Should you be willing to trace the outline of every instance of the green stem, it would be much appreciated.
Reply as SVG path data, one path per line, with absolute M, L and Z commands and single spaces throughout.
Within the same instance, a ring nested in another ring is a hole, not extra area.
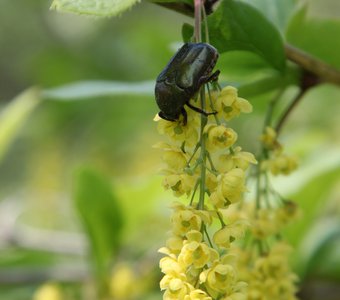
M 201 172 L 201 176 L 200 181 L 201 179 L 200 190 L 200 194 L 199 198 L 198 209 L 204 209 L 204 201 L 206 189 L 205 190 L 206 170 L 206 155 L 207 157 L 206 150 L 206 135 L 204 132 L 204 128 L 207 123 L 207 118 L 208 117 L 203 114 L 201 114 L 201 118 L 200 139 L 200 146 L 201 150 L 200 154 Z M 202 110 L 205 110 L 205 91 L 204 86 L 203 86 L 200 91 L 200 98 L 201 106 Z
M 202 4 L 201 0 L 194 0 L 194 20 L 195 18 L 194 34 L 196 43 L 202 42 L 201 41 L 201 8 Z
M 187 167 L 190 167 L 190 163 L 196 153 L 200 146 L 200 143 L 197 143 L 193 152 L 187 163 Z
M 204 232 L 208 240 L 208 242 L 211 248 L 214 248 L 211 240 L 205 225 L 203 225 L 204 227 Z

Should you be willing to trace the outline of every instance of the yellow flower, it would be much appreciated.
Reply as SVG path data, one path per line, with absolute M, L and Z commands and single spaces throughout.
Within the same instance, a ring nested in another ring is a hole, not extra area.
M 111 296 L 115 299 L 120 299 L 122 300 L 131 299 L 133 296 L 137 291 L 137 279 L 134 272 L 128 265 L 122 265 L 124 264 L 117 267 L 116 268 L 110 280 L 110 288 Z
M 50 283 L 46 283 L 38 288 L 37 292 L 36 290 L 33 296 L 33 300 L 61 300 L 64 298 L 60 289 L 56 284 Z
M 211 297 L 207 295 L 207 293 L 199 289 L 197 289 L 190 292 L 190 295 L 185 296 L 184 300 L 212 300 L 212 298 Z
M 248 298 L 247 291 L 248 285 L 247 283 L 242 281 L 238 281 L 233 288 L 233 290 L 231 293 L 227 293 L 221 300 L 247 300 Z
M 216 245 L 223 248 L 228 248 L 230 247 L 230 243 L 234 241 L 235 239 L 244 237 L 247 226 L 248 225 L 246 221 L 242 220 L 238 220 L 238 221 L 232 223 L 225 226 L 221 229 L 214 233 L 213 240 Z
M 264 239 L 271 235 L 272 235 L 278 232 L 278 227 L 273 213 L 274 211 L 270 209 L 258 209 L 256 215 L 252 221 L 251 231 L 255 238 L 260 239 Z
M 211 259 L 215 260 L 218 255 L 216 251 L 211 248 L 205 243 L 202 242 L 202 234 L 198 231 L 189 231 L 187 235 L 188 240 L 184 241 L 183 247 L 178 257 L 178 262 L 184 266 L 188 267 L 192 265 L 196 268 L 203 268 L 207 263 L 211 261 Z
M 236 142 L 237 138 L 237 134 L 233 129 L 225 127 L 224 125 L 209 124 L 205 126 L 204 131 L 207 135 L 206 145 L 208 151 L 215 151 L 221 149 L 225 149 L 230 147 Z
M 297 205 L 297 204 L 292 201 L 286 200 L 281 207 L 278 208 L 275 213 L 275 220 L 277 220 L 277 223 L 281 224 L 283 226 L 296 219 L 300 216 L 300 211 Z
M 218 185 L 216 191 L 210 195 L 210 202 L 218 208 L 223 208 L 231 204 L 239 201 L 242 195 L 242 193 L 246 191 L 246 188 L 244 184 L 245 180 L 245 174 L 243 170 L 239 168 L 235 168 L 224 174 L 218 176 Z
M 200 215 L 194 209 L 190 207 L 186 207 L 183 205 L 179 203 L 175 203 L 173 208 L 175 210 L 171 217 L 172 226 L 174 227 L 172 229 L 175 235 L 183 236 L 186 235 L 189 231 L 194 230 L 200 231 L 202 224 L 202 219 Z
M 158 124 L 157 128 L 159 133 L 167 136 L 173 141 L 181 143 L 185 141 L 187 146 L 191 147 L 197 144 L 198 140 L 198 133 L 196 128 L 199 128 L 196 123 L 194 114 L 188 113 L 188 120 L 187 125 L 183 125 L 182 117 L 177 121 L 172 122 L 172 121 L 163 120 L 163 119 L 158 120 Z
M 268 160 L 263 162 L 263 169 L 269 169 L 272 174 L 275 175 L 283 174 L 284 175 L 288 175 L 296 169 L 298 165 L 296 156 L 289 156 L 285 154 L 279 154 L 278 156 L 274 156 L 274 157 Z
M 217 178 L 217 176 L 209 172 L 206 175 L 206 182 L 205 182 L 207 190 L 211 191 L 210 192 L 214 191 L 217 187 L 218 183 Z
M 175 278 L 179 278 L 185 280 L 185 270 L 184 270 L 182 265 L 178 263 L 177 259 L 174 255 L 168 254 L 169 255 L 162 258 L 161 259 L 159 265 L 162 273 L 167 274 L 165 275 L 170 275 Z M 161 253 L 167 254 L 168 253 L 166 253 L 168 249 L 164 248 L 157 250 Z
M 212 267 L 203 271 L 200 275 L 200 282 L 205 284 L 208 292 L 213 298 L 217 298 L 218 295 L 226 293 L 228 291 L 232 291 L 234 286 L 237 282 L 237 276 L 236 271 L 234 266 L 235 264 L 235 257 L 231 255 L 226 255 L 222 257 L 220 262 L 215 262 Z
M 184 194 L 189 195 L 193 189 L 195 185 L 196 181 L 196 176 L 187 174 L 171 174 L 166 176 L 163 180 L 163 185 L 165 189 L 171 189 L 174 193 L 175 196 L 179 197 L 183 195 Z
M 174 172 L 182 173 L 187 164 L 187 160 L 185 152 L 184 154 L 181 149 L 177 148 L 177 149 L 165 151 L 162 157 L 163 160 L 167 165 L 170 170 Z
M 218 115 L 222 117 L 228 121 L 235 117 L 239 116 L 240 113 L 248 113 L 252 112 L 252 105 L 246 100 L 242 98 L 238 97 L 237 90 L 236 88 L 230 86 L 226 86 L 228 87 L 223 88 L 220 94 L 217 98 L 215 103 L 215 107 L 218 112 Z
M 219 161 L 218 168 L 219 172 L 224 173 L 229 171 L 234 168 L 240 168 L 245 171 L 249 166 L 249 164 L 257 164 L 257 162 L 253 154 L 249 152 L 245 152 L 241 151 L 241 147 L 235 147 L 235 149 L 233 149 L 233 153 L 227 154 L 223 154 L 219 156 Z
M 160 284 L 161 290 L 166 290 L 163 296 L 163 300 L 184 300 L 187 295 L 193 290 L 194 290 L 194 287 L 189 284 L 185 281 L 178 278 L 174 278 L 170 276 L 166 275 L 165 275 L 161 281 Z
M 268 126 L 265 129 L 264 133 L 261 135 L 260 139 L 264 147 L 269 150 L 280 150 L 282 147 L 278 141 L 277 140 L 277 135 L 276 131 L 272 128 Z
M 177 255 L 179 254 L 182 248 L 183 244 L 183 238 L 179 236 L 171 236 L 171 237 L 167 239 L 166 244 L 168 250 L 169 248 L 170 253 Z

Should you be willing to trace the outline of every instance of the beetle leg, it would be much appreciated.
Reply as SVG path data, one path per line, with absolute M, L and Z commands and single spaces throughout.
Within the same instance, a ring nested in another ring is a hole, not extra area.
M 184 106 L 183 108 L 182 106 L 181 113 L 183 116 L 183 125 L 185 126 L 187 123 L 187 113 L 185 109 L 184 110 Z
M 167 117 L 166 114 L 165 116 L 161 110 L 158 114 L 159 117 L 163 119 L 169 121 L 173 121 L 171 122 L 176 121 L 176 119 Z
M 213 81 L 217 81 L 218 77 L 220 73 L 220 70 L 218 70 L 213 73 L 213 74 L 205 76 L 202 76 L 199 81 L 199 86 L 201 86 L 203 84 Z
M 216 111 L 212 112 L 206 112 L 200 108 L 194 106 L 188 102 L 185 104 L 193 110 L 206 116 L 213 115 L 217 113 Z
M 209 77 L 208 82 L 214 82 L 218 80 L 218 77 L 220 73 L 220 70 L 217 70 Z

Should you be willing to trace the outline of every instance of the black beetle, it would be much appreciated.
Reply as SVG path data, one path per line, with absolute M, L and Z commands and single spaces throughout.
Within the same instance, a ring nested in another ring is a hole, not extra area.
M 184 119 L 183 123 L 186 124 L 187 120 L 187 114 L 184 108 L 184 104 L 196 111 L 205 115 L 215 114 L 205 112 L 199 108 L 190 104 L 189 100 L 194 97 L 202 85 L 212 80 L 216 80 L 220 72 L 218 71 L 211 73 L 216 64 L 219 55 L 216 49 L 211 45 L 204 43 L 186 43 L 180 48 L 157 78 L 155 89 L 155 95 L 158 106 L 161 110 L 158 115 L 165 120 L 174 121 L 178 120 L 182 113 Z

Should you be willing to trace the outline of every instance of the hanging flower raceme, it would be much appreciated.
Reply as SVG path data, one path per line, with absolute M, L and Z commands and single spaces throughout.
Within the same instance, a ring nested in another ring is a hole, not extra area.
M 250 223 L 247 248 L 232 244 L 230 247 L 232 253 L 239 258 L 237 262 L 237 267 L 240 280 L 247 282 L 248 286 L 246 300 L 260 299 L 281 300 L 296 300 L 296 288 L 297 276 L 291 271 L 289 263 L 289 257 L 292 250 L 290 246 L 281 239 L 280 235 L 282 230 L 299 216 L 299 211 L 296 205 L 290 200 L 285 199 L 276 192 L 270 184 L 269 172 L 274 175 L 283 174 L 288 174 L 296 168 L 296 161 L 289 157 L 283 154 L 283 147 L 278 141 L 276 132 L 272 128 L 266 127 L 261 138 L 263 150 L 256 175 L 256 201 L 252 202 L 247 202 L 242 204 L 242 212 L 247 215 L 246 220 Z M 220 240 L 222 235 L 227 237 L 229 233 L 227 228 L 216 234 L 215 239 Z M 239 233 L 236 229 L 235 236 Z
M 226 254 L 234 242 L 243 238 L 249 223 L 235 208 L 235 203 L 239 203 L 247 190 L 245 185 L 246 171 L 251 164 L 257 164 L 254 155 L 248 152 L 243 152 L 241 148 L 235 145 L 238 137 L 236 132 L 225 123 L 241 113 L 250 113 L 253 107 L 247 100 L 238 97 L 236 88 L 227 87 L 218 92 L 214 91 L 210 93 L 211 97 L 210 102 L 202 99 L 201 103 L 209 103 L 207 110 L 215 110 L 217 114 L 208 118 L 190 109 L 186 110 L 189 118 L 185 126 L 181 118 L 174 122 L 163 120 L 158 120 L 158 132 L 167 137 L 168 141 L 159 143 L 155 146 L 163 151 L 163 161 L 165 165 L 162 171 L 164 175 L 163 184 L 164 188 L 172 190 L 176 197 L 187 196 L 187 205 L 175 201 L 172 206 L 173 212 L 171 218 L 172 229 L 164 247 L 159 250 L 164 256 L 160 261 L 160 267 L 164 276 L 160 284 L 164 294 L 163 299 L 190 300 L 213 300 L 217 299 L 232 300 L 241 300 L 246 299 L 246 283 L 240 279 L 237 268 L 237 256 Z M 221 228 L 216 228 L 216 222 L 221 224 Z
M 270 127 L 266 127 L 264 133 L 260 138 L 264 147 L 267 151 L 268 157 L 265 161 L 262 162 L 261 166 L 263 170 L 268 170 L 274 175 L 278 175 L 282 174 L 284 175 L 288 175 L 296 169 L 298 165 L 296 157 L 283 153 L 283 149 L 282 145 L 278 142 L 277 138 L 277 134 L 274 129 Z

